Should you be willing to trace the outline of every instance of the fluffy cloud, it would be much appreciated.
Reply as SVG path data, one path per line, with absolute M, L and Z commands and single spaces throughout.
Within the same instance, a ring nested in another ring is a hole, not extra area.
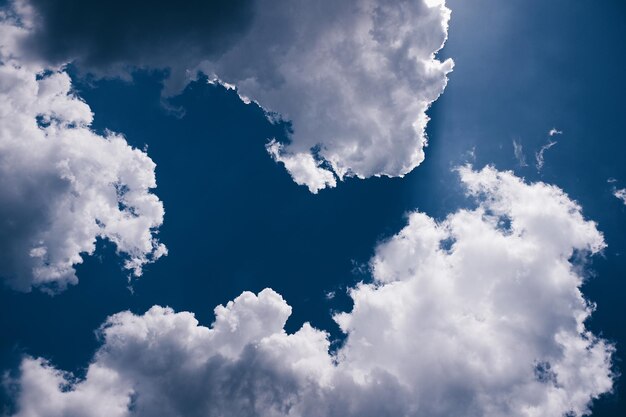
M 33 23 L 33 32 L 20 44 L 32 59 L 75 59 L 81 67 L 97 74 L 127 74 L 128 67 L 168 67 L 171 71 L 165 94 L 175 94 L 200 70 L 215 80 L 235 86 L 244 100 L 253 100 L 265 109 L 270 119 L 291 121 L 293 129 L 288 144 L 267 147 L 275 160 L 282 162 L 298 184 L 306 185 L 313 192 L 332 186 L 345 177 L 404 176 L 423 161 L 426 139 L 427 110 L 443 91 L 453 64 L 452 60 L 440 61 L 434 57 L 446 41 L 450 12 L 443 1 L 421 0 L 360 0 L 351 2 L 292 0 L 287 1 L 259 0 L 252 2 L 192 2 L 182 5 L 157 1 L 154 7 L 146 8 L 139 2 L 84 2 L 73 0 L 54 2 L 20 0 L 19 4 L 31 5 L 25 13 Z
M 427 110 L 443 91 L 453 64 L 451 60 L 441 62 L 434 57 L 446 40 L 450 11 L 442 4 L 427 5 L 424 1 L 361 0 L 350 2 L 296 0 L 287 7 L 280 2 L 260 1 L 255 20 L 247 34 L 217 60 L 204 62 L 200 67 L 206 74 L 237 86 L 239 94 L 256 101 L 273 116 L 292 121 L 293 131 L 291 141 L 282 148 L 269 148 L 276 160 L 283 162 L 297 183 L 307 185 L 312 192 L 336 185 L 335 177 L 403 176 L 423 161 L 426 138 Z
M 331 355 L 327 334 L 306 324 L 293 335 L 283 330 L 291 309 L 280 296 L 268 288 L 257 295 L 246 292 L 232 302 L 215 309 L 216 319 L 211 328 L 199 325 L 192 314 L 155 306 L 141 316 L 126 311 L 110 317 L 101 329 L 103 343 L 89 367 L 85 379 L 78 381 L 41 359 L 24 358 L 18 380 L 17 416 L 290 416 L 447 416 L 456 415 L 498 417 L 585 415 L 591 401 L 612 388 L 611 345 L 589 333 L 584 324 L 594 308 L 579 291 L 584 277 L 578 261 L 603 249 L 604 242 L 594 223 L 583 219 L 580 207 L 557 188 L 543 183 L 527 184 L 509 172 L 499 172 L 490 167 L 476 172 L 467 167 L 458 171 L 470 194 L 478 199 L 476 208 L 460 210 L 439 222 L 422 213 L 412 213 L 404 230 L 379 245 L 371 262 L 373 282 L 352 288 L 353 310 L 335 317 L 347 337 L 344 346 Z
M 542 146 L 539 151 L 535 152 L 536 165 L 537 171 L 540 172 L 545 164 L 544 153 L 549 149 L 558 143 L 556 140 L 550 139 L 557 135 L 562 135 L 563 133 L 562 131 L 555 129 L 557 128 L 552 128 L 548 133 L 549 137 L 547 143 Z
M 1 15 L 0 30 L 0 229 L 0 276 L 16 289 L 27 291 L 33 286 L 40 286 L 50 291 L 57 291 L 77 282 L 74 265 L 81 263 L 83 254 L 93 254 L 97 237 L 113 242 L 126 259 L 125 266 L 139 276 L 143 265 L 165 254 L 166 249 L 154 236 L 155 229 L 162 224 L 164 213 L 162 203 L 149 190 L 155 187 L 154 163 L 145 153 L 130 147 L 122 136 L 110 132 L 102 137 L 91 130 L 92 114 L 90 107 L 72 93 L 70 77 L 63 71 L 25 63 L 16 45 L 29 33 L 8 15 Z
M 607 183 L 612 184 L 611 189 L 613 196 L 620 200 L 625 204 L 626 204 L 626 188 L 618 188 L 614 185 L 619 181 L 616 179 L 611 177 L 607 179 Z

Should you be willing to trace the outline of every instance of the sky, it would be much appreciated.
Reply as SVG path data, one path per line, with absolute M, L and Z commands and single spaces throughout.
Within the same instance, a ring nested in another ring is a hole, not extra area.
M 429 1 L 353 1 L 346 4 L 266 1 L 158 3 L 149 8 L 139 2 L 29 1 L 5 4 L 0 29 L 0 218 L 0 367 L 3 371 L 0 412 L 8 416 L 449 416 L 618 416 L 626 410 L 623 385 L 625 240 L 624 120 L 626 8 L 622 1 Z

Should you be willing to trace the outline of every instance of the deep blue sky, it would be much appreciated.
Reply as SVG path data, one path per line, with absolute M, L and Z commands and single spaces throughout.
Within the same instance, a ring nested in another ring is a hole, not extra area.
M 470 160 L 469 151 L 474 149 L 477 168 L 491 162 L 501 169 L 510 169 L 530 180 L 542 180 L 559 186 L 582 205 L 586 217 L 597 221 L 610 247 L 588 267 L 595 275 L 585 287 L 585 294 L 598 305 L 590 326 L 618 345 L 617 367 L 622 369 L 626 339 L 625 273 L 626 269 L 626 207 L 612 195 L 608 177 L 617 179 L 617 187 L 626 187 L 624 98 L 626 94 L 626 3 L 621 0 L 593 1 L 449 0 L 453 12 L 448 43 L 441 55 L 457 62 L 446 91 L 430 111 L 429 138 L 426 161 L 404 179 L 349 180 L 316 196 L 293 183 L 283 167 L 274 163 L 263 148 L 269 137 L 284 138 L 284 126 L 271 126 L 257 107 L 243 104 L 234 93 L 201 81 L 192 84 L 170 104 L 184 108 L 183 118 L 166 112 L 160 102 L 162 73 L 137 72 L 134 82 L 76 80 L 76 89 L 95 111 L 94 129 L 122 132 L 133 146 L 144 148 L 157 164 L 157 193 L 167 209 L 160 239 L 169 247 L 170 255 L 147 268 L 142 279 L 132 282 L 132 294 L 111 244 L 102 244 L 96 255 L 77 268 L 80 284 L 55 297 L 39 293 L 19 294 L 7 289 L 0 289 L 0 369 L 15 367 L 22 353 L 47 357 L 60 369 L 78 371 L 86 366 L 98 343 L 93 331 L 111 314 L 127 309 L 141 313 L 155 303 L 195 312 L 202 324 L 210 325 L 215 305 L 231 300 L 245 290 L 258 291 L 268 286 L 281 293 L 294 310 L 287 329 L 294 330 L 306 320 L 338 337 L 338 329 L 331 319 L 331 311 L 350 309 L 344 289 L 369 276 L 362 270 L 378 241 L 395 233 L 404 225 L 404 213 L 418 209 L 439 218 L 466 203 L 451 168 Z M 594 408 L 594 416 L 626 415 L 626 392 L 620 379 L 615 395 L 602 399 Z M 564 132 L 545 154 L 546 165 L 540 174 L 534 166 L 534 153 L 547 141 L 552 126 Z M 523 144 L 529 167 L 520 167 L 513 154 L 513 139 Z M 324 295 L 331 290 L 338 295 L 330 301 Z

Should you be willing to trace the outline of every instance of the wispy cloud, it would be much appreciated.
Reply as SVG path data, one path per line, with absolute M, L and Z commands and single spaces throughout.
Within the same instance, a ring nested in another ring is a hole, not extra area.
M 558 143 L 555 141 L 549 140 L 546 144 L 541 147 L 539 151 L 535 153 L 536 165 L 537 171 L 541 171 L 543 167 L 545 162 L 544 157 L 544 153 L 549 149 Z
M 514 156 L 518 162 L 519 166 L 524 167 L 528 166 L 527 162 L 526 161 L 525 155 L 523 151 L 523 147 L 521 143 L 514 139 L 512 143 L 513 143 Z
M 613 191 L 613 195 L 617 198 L 621 200 L 625 205 L 626 203 L 626 188 L 622 188 L 620 189 L 616 189 Z

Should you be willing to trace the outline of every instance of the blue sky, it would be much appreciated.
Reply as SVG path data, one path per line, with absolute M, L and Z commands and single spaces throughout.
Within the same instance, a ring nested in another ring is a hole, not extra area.
M 451 57 L 455 64 L 444 93 L 430 107 L 425 160 L 403 178 L 349 178 L 315 194 L 294 182 L 287 171 L 267 154 L 267 138 L 290 142 L 287 123 L 270 124 L 259 105 L 243 103 L 235 91 L 208 83 L 205 76 L 187 84 L 179 95 L 163 99 L 162 88 L 169 72 L 156 68 L 132 71 L 132 79 L 84 75 L 91 62 L 77 60 L 68 66 L 74 90 L 94 111 L 93 131 L 105 136 L 108 130 L 122 133 L 130 146 L 144 150 L 156 164 L 156 194 L 166 210 L 157 238 L 168 247 L 168 255 L 145 266 L 142 277 L 131 280 L 113 243 L 99 238 L 96 252 L 75 268 L 80 282 L 53 296 L 38 290 L 19 292 L 5 285 L 0 291 L 0 367 L 16 379 L 24 356 L 47 358 L 54 367 L 82 376 L 103 342 L 94 332 L 110 316 L 126 309 L 140 316 L 155 304 L 193 313 L 204 327 L 214 322 L 213 308 L 236 298 L 244 291 L 276 290 L 293 309 L 284 329 L 293 334 L 306 322 L 329 333 L 333 352 L 347 339 L 333 318 L 333 312 L 350 311 L 354 304 L 347 291 L 362 281 L 373 282 L 367 266 L 380 244 L 406 227 L 409 213 L 418 210 L 439 221 L 460 208 L 476 206 L 474 200 L 467 197 L 454 168 L 470 162 L 477 170 L 490 163 L 499 171 L 510 170 L 529 181 L 556 185 L 581 206 L 584 217 L 597 222 L 608 248 L 577 267 L 585 271 L 582 292 L 597 307 L 585 324 L 595 334 L 616 345 L 612 368 L 620 373 L 626 336 L 622 319 L 626 313 L 622 297 L 624 291 L 626 206 L 612 194 L 616 188 L 626 188 L 623 99 L 626 88 L 626 61 L 622 44 L 626 36 L 626 9 L 623 2 L 537 1 L 450 0 L 446 3 L 452 12 L 446 45 L 438 56 L 441 61 Z M 622 378 L 616 377 L 613 390 L 592 403 L 593 416 L 619 416 L 626 407 Z M 9 416 L 16 411 L 16 394 L 8 388 L 1 397 Z M 543 169 L 536 168 L 536 153 L 552 139 L 558 143 L 545 151 Z M 514 155 L 514 142 L 521 144 L 526 166 Z M 553 127 L 563 133 L 548 135 Z

